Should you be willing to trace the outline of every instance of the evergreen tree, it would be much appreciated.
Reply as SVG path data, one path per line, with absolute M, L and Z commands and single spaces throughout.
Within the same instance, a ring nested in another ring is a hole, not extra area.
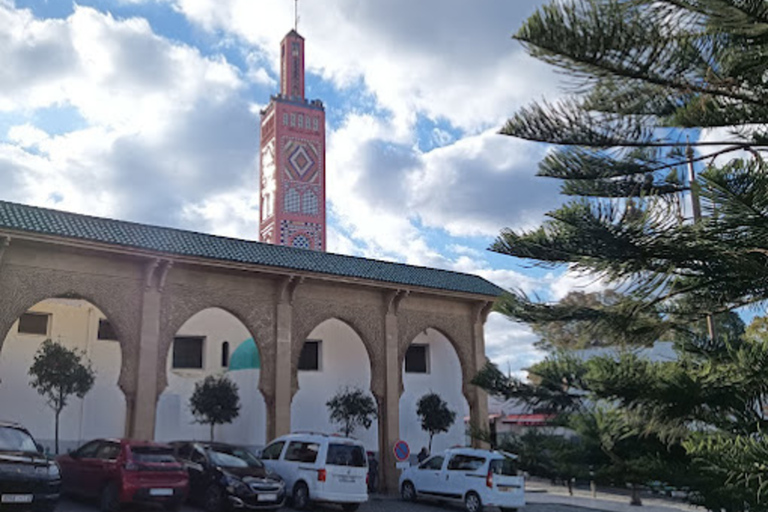
M 326 405 L 330 413 L 331 422 L 340 424 L 343 434 L 348 437 L 353 434 L 357 427 L 361 426 L 367 430 L 371 427 L 373 420 L 377 418 L 377 412 L 376 405 L 372 397 L 365 393 L 362 389 L 356 388 L 345 388 L 338 391 L 336 395 L 329 400 Z
M 456 416 L 456 412 L 450 409 L 445 401 L 437 394 L 437 393 L 431 392 L 422 396 L 417 403 L 417 414 L 420 419 L 422 430 L 426 431 L 429 435 L 428 449 L 431 454 L 432 448 L 432 441 L 435 434 L 447 432 L 455 421 Z
M 239 416 L 240 404 L 238 386 L 226 376 L 217 376 L 209 375 L 202 381 L 196 383 L 194 391 L 189 401 L 191 411 L 197 423 L 210 425 L 210 441 L 214 442 L 214 425 L 230 423 Z
M 740 328 L 729 311 L 768 300 L 768 177 L 762 155 L 768 148 L 768 58 L 768 3 L 763 0 L 576 0 L 551 2 L 529 18 L 515 36 L 533 56 L 559 69 L 569 80 L 572 94 L 558 101 L 533 103 L 517 112 L 502 129 L 503 134 L 553 145 L 539 167 L 540 176 L 562 180 L 562 192 L 573 199 L 553 212 L 540 228 L 528 231 L 504 230 L 492 246 L 492 251 L 538 261 L 541 265 L 584 272 L 603 280 L 621 293 L 621 300 L 599 305 L 541 304 L 514 293 L 502 300 L 498 310 L 517 320 L 543 325 L 549 322 L 582 322 L 622 347 L 647 346 L 661 339 L 676 339 L 678 361 L 653 363 L 628 352 L 590 362 L 584 373 L 563 375 L 569 385 L 548 376 L 544 387 L 486 375 L 481 377 L 514 393 L 528 393 L 535 400 L 559 400 L 561 405 L 574 405 L 571 382 L 642 420 L 642 434 L 684 446 L 698 481 L 699 499 L 712 509 L 765 510 L 768 469 L 761 461 L 768 450 L 762 406 L 768 387 L 768 349 L 764 342 L 738 337 Z M 715 319 L 714 337 L 700 326 L 709 315 Z M 689 178 L 698 167 L 699 178 Z

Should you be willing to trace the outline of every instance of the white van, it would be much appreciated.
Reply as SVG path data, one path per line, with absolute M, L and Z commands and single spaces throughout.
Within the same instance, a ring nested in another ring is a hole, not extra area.
M 364 446 L 361 442 L 351 438 L 315 433 L 293 433 L 275 439 L 261 451 L 260 458 L 267 467 L 284 479 L 287 494 L 292 497 L 293 507 L 299 510 L 307 509 L 311 502 L 339 503 L 346 512 L 352 512 L 368 499 L 367 488 L 367 477 L 368 471 L 366 454 Z
M 525 505 L 524 478 L 518 474 L 516 456 L 505 452 L 466 448 L 455 448 L 428 458 L 417 466 L 410 467 L 403 472 L 400 478 L 401 499 L 415 502 L 418 498 L 463 503 L 467 512 L 480 512 L 486 507 L 499 507 L 502 512 L 512 512 Z

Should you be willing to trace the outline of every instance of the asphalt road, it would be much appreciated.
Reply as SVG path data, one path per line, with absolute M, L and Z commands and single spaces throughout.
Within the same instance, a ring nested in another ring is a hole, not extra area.
M 464 510 L 458 506 L 433 504 L 429 503 L 407 503 L 397 499 L 372 496 L 369 501 L 361 506 L 358 512 L 438 512 L 442 511 L 459 512 Z M 528 504 L 521 512 L 577 512 L 580 508 L 569 505 L 542 503 Z M 98 512 L 98 507 L 92 503 L 63 500 L 57 508 L 57 512 Z M 321 512 L 341 512 L 341 507 L 325 506 L 319 506 L 312 509 Z M 196 508 L 187 506 L 182 509 L 183 512 L 202 512 Z M 125 511 L 144 512 L 144 507 L 127 508 Z M 288 512 L 293 510 L 287 506 L 280 510 Z M 581 508 L 584 512 L 590 512 L 596 509 Z M 156 508 L 158 512 L 163 509 Z

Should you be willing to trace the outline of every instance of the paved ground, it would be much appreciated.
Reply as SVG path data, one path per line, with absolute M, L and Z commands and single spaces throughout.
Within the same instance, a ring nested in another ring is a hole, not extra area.
M 569 496 L 564 488 L 562 494 L 556 487 L 549 490 L 538 486 L 527 494 L 526 498 L 528 503 L 521 512 L 590 512 L 595 511 L 608 512 L 678 512 L 683 509 L 693 512 L 697 510 L 684 504 L 665 502 L 661 500 L 645 499 L 643 507 L 631 507 L 623 496 L 619 497 L 599 494 L 597 499 L 592 499 L 588 496 L 582 496 L 578 490 L 574 496 Z M 394 498 L 376 496 L 372 496 L 368 503 L 363 504 L 358 512 L 459 512 L 463 508 L 456 506 L 443 506 L 427 503 L 406 503 Z M 93 504 L 65 500 L 57 507 L 57 512 L 98 512 L 97 507 Z M 341 511 L 339 508 L 329 506 L 314 508 L 319 512 Z M 185 507 L 182 512 L 202 512 L 192 507 Z M 287 508 L 280 509 L 289 512 L 293 509 Z M 145 512 L 134 507 L 135 512 Z M 163 509 L 155 509 L 159 512 Z

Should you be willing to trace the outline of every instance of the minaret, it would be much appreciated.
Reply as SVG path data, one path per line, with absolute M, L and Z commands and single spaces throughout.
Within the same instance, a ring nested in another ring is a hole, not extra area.
M 280 94 L 272 97 L 269 105 L 261 113 L 261 145 L 260 214 L 259 239 L 263 242 L 325 251 L 326 247 L 325 177 L 325 115 L 323 103 L 318 100 L 306 101 L 305 92 L 304 38 L 294 29 L 287 34 L 281 44 L 281 81 Z

